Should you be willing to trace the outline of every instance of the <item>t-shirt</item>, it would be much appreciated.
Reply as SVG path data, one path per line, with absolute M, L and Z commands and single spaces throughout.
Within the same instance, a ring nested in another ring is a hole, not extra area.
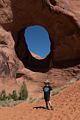
M 43 89 L 44 93 L 44 97 L 50 97 L 50 92 L 52 89 L 52 87 L 50 86 L 44 86 Z

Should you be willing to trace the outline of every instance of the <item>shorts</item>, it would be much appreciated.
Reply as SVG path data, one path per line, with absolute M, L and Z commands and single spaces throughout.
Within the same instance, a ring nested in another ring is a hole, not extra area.
M 50 101 L 50 96 L 44 96 L 45 101 Z

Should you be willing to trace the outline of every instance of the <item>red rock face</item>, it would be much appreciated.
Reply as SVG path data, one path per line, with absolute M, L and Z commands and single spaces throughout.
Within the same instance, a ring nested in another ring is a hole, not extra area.
M 15 67 L 15 62 L 17 58 L 19 64 L 20 63 L 22 65 L 18 65 L 18 69 L 21 67 L 19 66 L 23 66 L 19 61 L 19 59 L 23 62 L 24 66 L 30 69 L 36 71 L 40 71 L 40 72 L 44 69 L 48 71 L 50 66 L 50 68 L 54 66 L 54 63 L 58 65 L 69 66 L 73 63 L 73 66 L 75 62 L 75 64 L 79 64 L 80 56 L 80 1 L 76 0 L 73 1 L 69 0 L 66 1 L 64 0 L 20 0 L 6 0 L 3 2 L 4 1 L 0 1 L 0 24 L 2 27 L 3 32 L 1 34 L 0 32 L 0 37 L 4 31 L 4 38 L 3 36 L 0 40 L 0 50 L 1 54 L 5 51 L 8 55 L 8 57 L 11 56 L 11 62 L 14 57 L 15 61 L 14 59 L 13 62 Z M 46 28 L 48 31 L 50 37 L 51 43 L 51 53 L 46 58 L 42 60 L 38 60 L 33 57 L 32 56 L 29 51 L 25 42 L 24 37 L 24 33 L 25 27 L 29 26 L 31 25 L 40 25 Z M 6 48 L 7 45 L 7 48 L 2 49 L 2 45 L 3 43 Z M 1 57 L 0 62 L 1 60 L 1 65 L 2 63 L 4 58 Z M 4 68 L 4 65 L 0 67 L 0 69 Z M 16 73 L 16 66 L 14 71 L 15 75 Z M 8 35 L 9 33 L 9 38 L 7 37 Z M 6 51 L 10 51 L 10 55 L 9 52 Z M 7 61 L 6 58 L 5 61 Z M 8 69 L 7 66 L 6 69 Z M 0 73 L 1 75 L 3 74 L 1 73 Z M 15 52 L 16 50 L 16 54 Z M 17 57 L 18 55 L 18 59 Z
M 0 77 L 1 79 L 4 78 L 8 79 L 11 78 L 9 79 L 14 78 L 16 77 L 16 73 L 18 69 L 18 67 L 22 65 L 21 64 L 20 62 L 18 62 L 18 59 L 15 53 L 14 48 L 14 41 L 12 37 L 11 32 L 8 32 L 6 31 L 2 29 L 4 28 L 0 28 Z M 19 66 L 19 63 L 20 63 L 20 64 Z

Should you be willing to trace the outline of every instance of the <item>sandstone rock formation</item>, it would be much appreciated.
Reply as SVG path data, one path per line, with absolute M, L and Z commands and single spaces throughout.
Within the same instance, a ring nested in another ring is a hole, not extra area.
M 74 0 L 75 1 L 67 0 L 68 1 L 62 0 L 0 0 L 0 48 L 0 77 L 3 76 L 10 75 L 10 72 L 15 78 L 17 70 L 20 69 L 21 65 L 23 68 L 24 66 L 32 70 L 37 71 L 42 71 L 43 69 L 48 71 L 50 66 L 50 68 L 54 66 L 54 62 L 56 64 L 62 65 L 61 64 L 65 66 L 68 62 L 70 66 L 72 63 L 79 64 L 80 62 L 80 1 Z M 40 25 L 46 28 L 48 31 L 50 37 L 51 43 L 51 51 L 49 55 L 46 58 L 42 60 L 38 60 L 32 57 L 25 42 L 24 33 L 26 27 L 32 25 Z M 22 60 L 23 64 L 19 61 Z

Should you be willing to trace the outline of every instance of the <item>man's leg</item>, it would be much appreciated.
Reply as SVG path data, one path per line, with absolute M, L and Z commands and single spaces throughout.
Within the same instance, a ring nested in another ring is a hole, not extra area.
M 46 105 L 46 109 L 50 109 L 48 107 L 48 103 L 50 102 L 46 101 L 45 100 Z
M 52 111 L 53 109 L 54 111 L 53 105 L 52 107 L 51 101 L 49 101 L 49 105 Z

